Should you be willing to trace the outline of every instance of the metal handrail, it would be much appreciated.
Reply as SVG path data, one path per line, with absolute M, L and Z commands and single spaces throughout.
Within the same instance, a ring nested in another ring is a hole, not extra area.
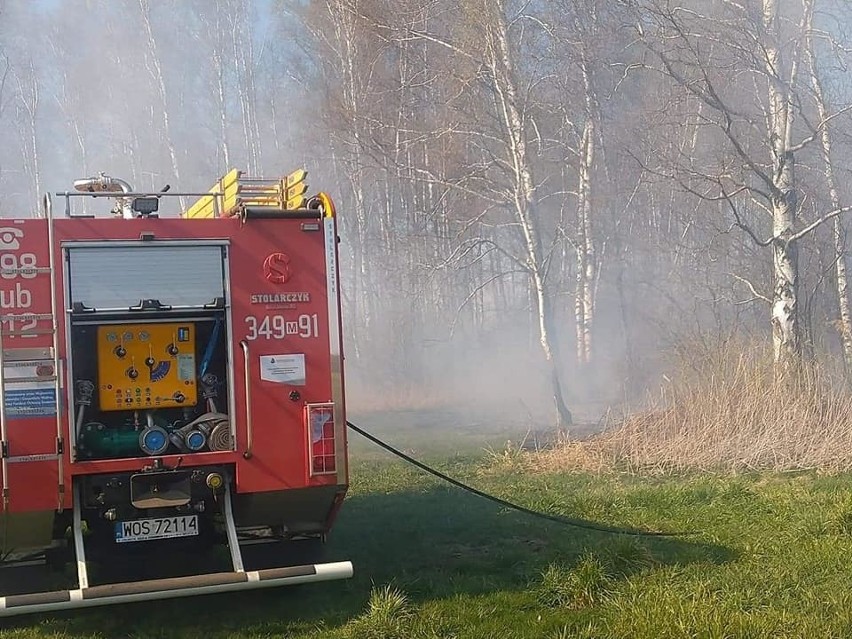
M 247 439 L 247 446 L 243 456 L 246 460 L 252 458 L 253 432 L 251 400 L 250 365 L 249 349 L 247 340 L 241 340 L 240 345 L 244 355 L 244 369 L 246 413 Z
M 158 191 L 122 192 L 93 192 L 71 191 L 62 191 L 60 192 L 55 192 L 54 195 L 64 197 L 96 197 L 119 198 L 144 197 L 153 197 L 210 196 L 224 196 L 223 192 L 210 192 L 206 191 L 200 192 L 180 192 L 168 191 L 162 192 Z
M 3 340 L 3 331 L 2 322 L 0 322 L 0 477 L 2 477 L 2 496 L 4 516 L 8 516 L 8 511 L 10 498 L 10 494 L 8 478 L 8 465 L 7 458 L 9 454 L 8 441 L 5 388 L 5 370 Z
M 48 196 L 46 200 L 45 212 L 48 235 L 50 294 L 50 299 L 54 376 L 54 386 L 56 429 L 56 452 L 58 460 L 58 511 L 63 513 L 65 490 L 63 453 L 64 455 L 64 443 L 61 404 L 61 379 L 58 325 L 56 297 L 57 293 L 55 271 L 55 245 L 54 222 L 52 211 L 52 205 Z
M 72 217 L 70 204 L 71 198 L 104 198 L 121 199 L 125 200 L 140 197 L 155 197 L 159 198 L 174 197 L 209 197 L 213 198 L 214 209 L 218 212 L 221 208 L 225 194 L 224 192 L 215 192 L 207 191 L 201 192 L 187 191 L 185 192 L 161 191 L 99 192 L 61 191 L 53 193 L 54 195 L 65 199 L 65 217 L 69 218 Z

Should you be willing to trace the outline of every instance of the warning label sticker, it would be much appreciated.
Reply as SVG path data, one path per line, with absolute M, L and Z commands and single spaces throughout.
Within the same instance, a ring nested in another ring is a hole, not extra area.
M 271 382 L 288 384 L 293 385 L 305 385 L 306 381 L 305 354 L 281 354 L 279 355 L 264 355 L 260 356 L 260 376 L 262 380 Z
M 56 416 L 56 403 L 55 392 L 53 388 L 35 389 L 23 389 L 7 390 L 5 398 L 6 415 L 10 418 L 18 417 Z

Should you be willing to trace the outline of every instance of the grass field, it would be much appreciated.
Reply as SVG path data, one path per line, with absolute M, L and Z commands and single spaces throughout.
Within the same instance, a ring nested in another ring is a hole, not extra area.
M 452 454 L 451 434 L 423 436 L 415 450 L 445 471 L 482 489 L 531 507 L 600 524 L 673 531 L 696 531 L 681 538 L 638 538 L 582 530 L 530 518 L 451 488 L 375 450 L 353 434 L 352 491 L 330 540 L 329 559 L 351 559 L 355 567 L 354 579 L 281 589 L 149 603 L 3 621 L 3 638 L 75 637 L 319 638 L 492 638 L 847 637 L 852 633 L 852 477 L 820 477 L 813 473 L 711 477 L 643 478 L 565 473 L 528 473 L 506 456 L 486 455 L 471 434 Z M 393 441 L 395 428 L 393 420 L 376 429 Z M 501 429 L 481 436 L 496 440 L 506 434 Z M 430 452 L 429 439 L 440 443 Z M 396 431 L 402 443 L 405 430 Z

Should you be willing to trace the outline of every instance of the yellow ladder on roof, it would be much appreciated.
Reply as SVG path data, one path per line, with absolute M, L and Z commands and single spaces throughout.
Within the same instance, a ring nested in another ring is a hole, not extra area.
M 234 168 L 215 183 L 208 192 L 219 195 L 202 196 L 180 216 L 186 218 L 203 218 L 226 217 L 225 212 L 234 207 L 239 189 L 239 179 L 243 172 Z
M 307 200 L 305 196 L 307 185 L 305 181 L 308 172 L 300 168 L 284 177 L 272 179 L 246 177 L 243 171 L 233 169 L 215 183 L 208 192 L 212 195 L 202 196 L 183 213 L 181 217 L 197 219 L 223 217 L 232 217 L 238 215 L 247 208 L 267 208 L 284 212 L 298 210 L 305 207 Z

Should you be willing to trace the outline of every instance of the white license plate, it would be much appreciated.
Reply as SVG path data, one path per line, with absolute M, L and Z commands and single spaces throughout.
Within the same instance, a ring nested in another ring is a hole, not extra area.
M 189 516 L 181 516 L 145 519 L 116 522 L 115 527 L 115 539 L 117 543 L 142 541 L 182 537 L 195 536 L 199 535 L 198 526 L 198 518 L 196 514 Z

